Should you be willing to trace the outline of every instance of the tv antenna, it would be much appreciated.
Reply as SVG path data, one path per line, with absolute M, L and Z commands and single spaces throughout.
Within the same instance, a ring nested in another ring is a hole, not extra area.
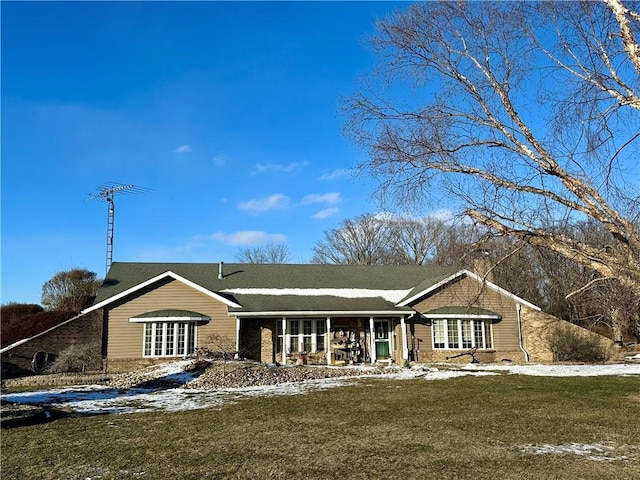
M 108 271 L 112 263 L 113 251 L 114 229 L 115 209 L 114 198 L 116 194 L 124 194 L 128 195 L 147 192 L 147 189 L 130 184 L 122 184 L 110 182 L 97 187 L 98 193 L 89 196 L 86 200 L 97 199 L 107 202 L 108 206 L 107 229 L 106 256 L 106 263 L 105 276 Z

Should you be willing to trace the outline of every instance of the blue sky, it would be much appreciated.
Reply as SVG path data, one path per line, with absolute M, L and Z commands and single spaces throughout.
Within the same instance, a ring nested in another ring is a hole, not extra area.
M 338 112 L 339 98 L 357 90 L 361 75 L 371 71 L 376 62 L 366 46 L 366 37 L 373 32 L 375 20 L 406 4 L 379 2 L 85 2 L 2 2 L 2 301 L 39 303 L 42 284 L 57 272 L 79 266 L 104 275 L 107 204 L 86 198 L 108 181 L 149 188 L 148 193 L 116 196 L 114 261 L 233 262 L 239 249 L 274 242 L 287 242 L 294 262 L 310 261 L 314 243 L 348 217 L 379 210 L 372 198 L 373 182 L 350 173 L 365 155 L 341 134 L 343 119 Z

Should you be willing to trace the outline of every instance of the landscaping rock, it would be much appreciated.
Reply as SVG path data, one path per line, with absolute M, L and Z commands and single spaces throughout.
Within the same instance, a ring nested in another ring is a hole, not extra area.
M 153 367 L 142 370 L 113 375 L 108 386 L 121 389 L 136 388 L 181 388 L 207 390 L 271 385 L 312 380 L 350 376 L 382 374 L 386 369 L 379 367 L 354 368 L 346 367 L 299 366 L 286 366 L 270 365 L 249 361 L 242 361 L 222 362 L 218 361 L 204 362 L 195 360 L 185 366 L 184 371 L 179 374 L 173 373 L 168 375 L 161 370 Z

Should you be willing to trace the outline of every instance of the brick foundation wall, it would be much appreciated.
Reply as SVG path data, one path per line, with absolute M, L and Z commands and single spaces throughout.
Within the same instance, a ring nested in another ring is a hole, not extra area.
M 57 356 L 65 349 L 72 345 L 84 346 L 89 345 L 93 353 L 94 362 L 86 367 L 90 371 L 99 371 L 103 368 L 101 355 L 102 345 L 102 310 L 97 310 L 75 319 L 31 340 L 24 343 L 2 354 L 1 360 L 2 364 L 3 377 L 7 378 L 35 374 L 31 369 L 32 360 L 36 352 L 45 352 L 53 356 Z

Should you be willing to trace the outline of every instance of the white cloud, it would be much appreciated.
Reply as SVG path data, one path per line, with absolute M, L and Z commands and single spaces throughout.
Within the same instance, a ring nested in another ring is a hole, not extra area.
M 175 251 L 179 253 L 188 253 L 196 249 L 198 249 L 204 246 L 204 242 L 205 240 L 204 236 L 200 234 L 196 234 L 185 244 L 175 248 Z
M 217 166 L 221 166 L 225 164 L 226 162 L 226 156 L 222 154 L 217 154 L 219 155 L 215 155 L 212 159 L 212 163 Z
M 173 150 L 173 153 L 178 154 L 182 154 L 191 152 L 192 150 L 191 146 L 187 144 L 183 144 L 185 145 L 181 145 Z
M 287 164 L 263 164 L 259 163 L 255 165 L 252 175 L 273 172 L 289 172 L 306 167 L 310 163 L 305 161 L 306 162 L 294 162 Z
M 431 218 L 438 220 L 444 221 L 448 221 L 452 220 L 455 216 L 455 215 L 452 210 L 445 209 L 441 209 L 431 212 L 428 216 Z
M 338 213 L 339 209 L 335 207 L 331 207 L 331 208 L 324 209 L 311 216 L 312 219 L 325 219 L 330 217 Z
M 212 239 L 217 240 L 228 245 L 246 245 L 260 245 L 270 243 L 284 243 L 288 238 L 282 234 L 272 234 L 262 231 L 244 230 L 232 233 L 217 232 L 211 235 Z
M 286 195 L 280 194 L 274 194 L 264 199 L 253 199 L 239 204 L 239 208 L 249 213 L 258 213 L 274 209 L 285 208 L 290 205 L 290 199 Z
M 352 175 L 352 170 L 346 169 L 339 169 L 327 172 L 318 177 L 318 180 L 325 181 L 333 181 L 341 179 Z
M 330 192 L 332 193 L 320 194 L 311 194 L 307 195 L 303 198 L 301 203 L 304 205 L 323 203 L 330 204 L 336 204 L 340 203 L 341 199 L 341 194 L 338 192 Z

